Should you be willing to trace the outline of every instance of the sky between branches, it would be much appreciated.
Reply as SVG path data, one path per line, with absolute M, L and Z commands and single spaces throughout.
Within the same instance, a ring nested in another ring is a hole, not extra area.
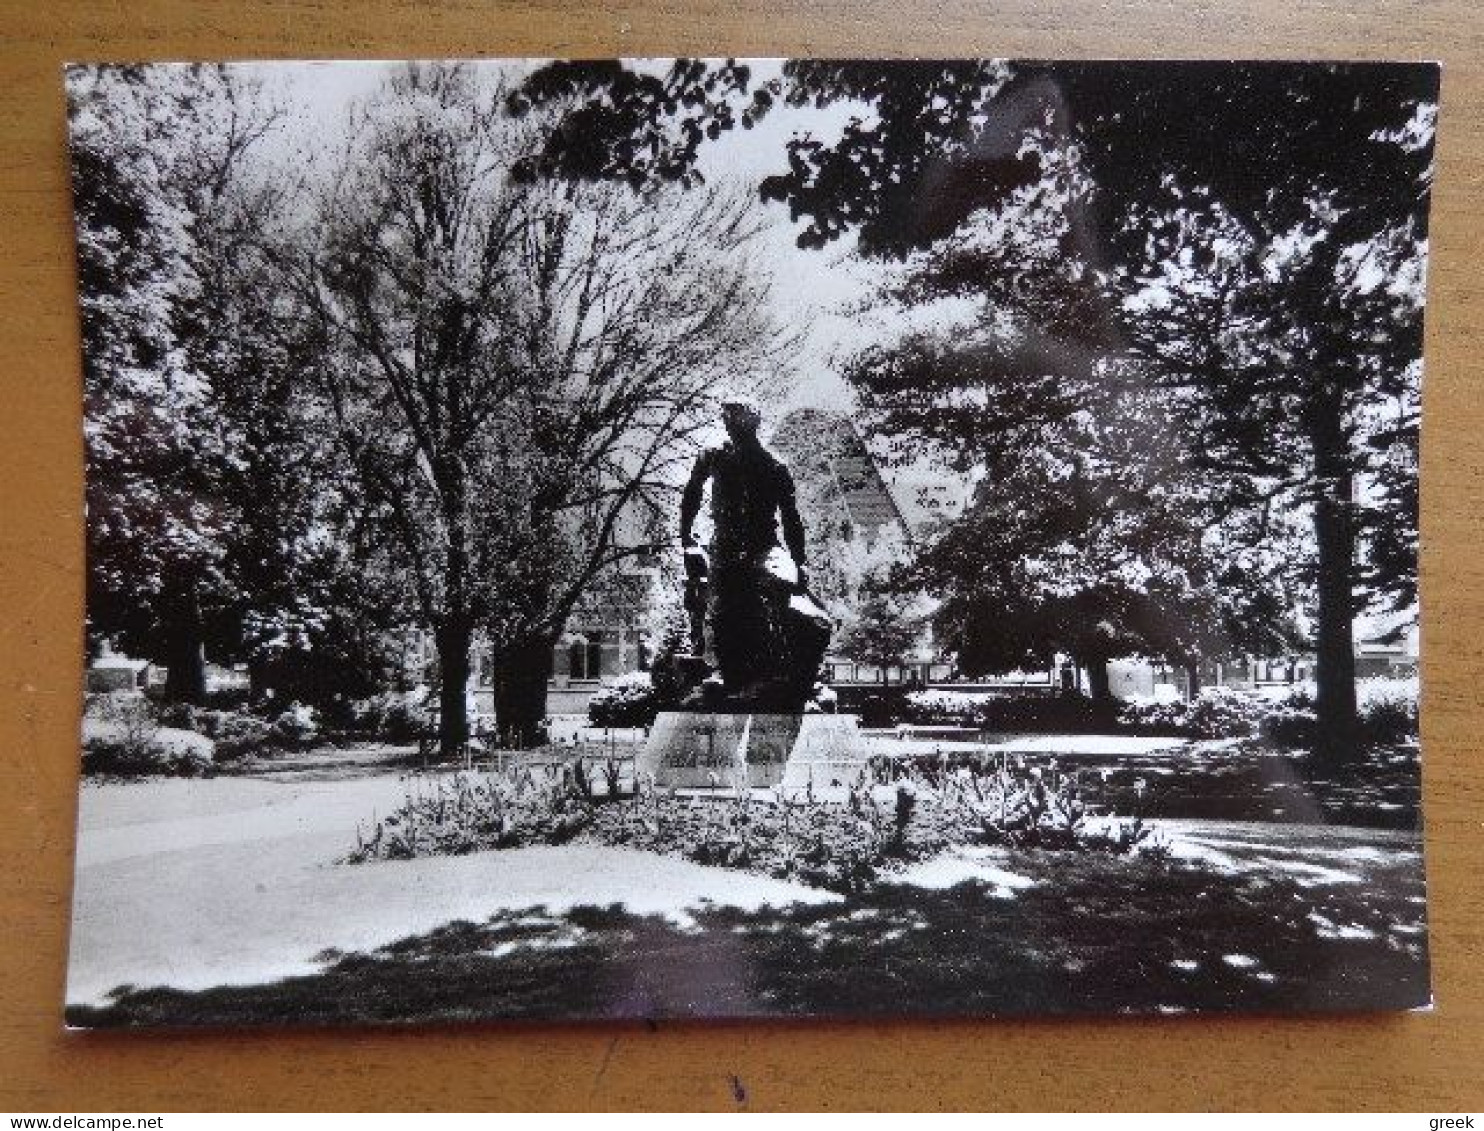
M 884 330 L 879 317 L 862 316 L 858 307 L 874 292 L 874 270 L 856 258 L 854 236 L 823 251 L 800 250 L 793 241 L 802 225 L 792 223 L 783 204 L 758 202 L 758 210 L 772 222 L 759 249 L 773 277 L 774 303 L 782 321 L 805 332 L 792 395 L 784 404 L 768 406 L 771 426 L 789 408 L 811 407 L 841 410 L 854 404 L 854 395 L 835 369 L 834 358 L 843 350 L 855 348 Z M 331 150 L 346 131 L 356 104 L 371 95 L 400 62 L 382 61 L 232 63 L 234 72 L 261 81 L 266 95 L 283 107 L 284 121 L 266 149 L 272 160 L 306 163 Z M 703 148 L 698 166 L 709 183 L 739 181 L 754 195 L 763 177 L 786 170 L 785 144 L 795 131 L 806 131 L 823 140 L 834 140 L 848 119 L 865 111 L 859 104 L 840 102 L 823 109 L 778 106 L 752 130 L 731 130 Z M 490 83 L 522 77 L 548 60 L 483 60 L 469 63 Z M 755 84 L 780 74 L 781 60 L 749 61 Z M 669 67 L 670 59 L 654 62 L 657 71 Z

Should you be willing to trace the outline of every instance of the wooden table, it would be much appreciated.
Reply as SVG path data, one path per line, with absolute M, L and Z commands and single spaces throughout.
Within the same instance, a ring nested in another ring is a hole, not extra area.
M 1394 1108 L 1442 1112 L 1484 1107 L 1484 828 L 1484 706 L 1484 384 L 1481 379 L 1484 246 L 1484 23 L 1473 0 L 1229 0 L 937 1 L 916 6 L 864 0 L 529 3 L 322 2 L 5 0 L 0 34 L 0 696 L 0 1108 L 53 1111 L 293 1108 L 716 1107 L 1127 1108 Z M 817 1024 L 503 1026 L 401 1031 L 64 1035 L 59 1024 L 77 775 L 75 720 L 80 692 L 82 572 L 79 369 L 60 63 L 68 59 L 613 54 L 894 55 L 1407 57 L 1445 60 L 1424 425 L 1425 778 L 1437 1005 L 1434 1014 L 1361 1018 Z

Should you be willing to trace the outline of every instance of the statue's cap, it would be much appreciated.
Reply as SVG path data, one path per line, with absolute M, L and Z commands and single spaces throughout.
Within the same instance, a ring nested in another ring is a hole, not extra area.
M 722 396 L 720 404 L 724 408 L 735 408 L 743 410 L 755 420 L 761 420 L 762 413 L 760 405 L 757 399 L 749 393 L 742 391 L 731 391 Z

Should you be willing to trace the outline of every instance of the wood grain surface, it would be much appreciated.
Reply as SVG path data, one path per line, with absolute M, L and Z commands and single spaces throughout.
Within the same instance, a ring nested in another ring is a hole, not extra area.
M 436 3 L 203 0 L 4 0 L 0 12 L 0 1109 L 41 1111 L 584 1108 L 1391 1109 L 1442 1112 L 1484 1107 L 1484 886 L 1484 767 L 1476 751 L 1484 724 L 1484 400 L 1480 396 L 1480 272 L 1484 257 L 1484 19 L 1471 0 L 1381 3 L 1376 0 L 1021 0 L 894 3 L 865 0 Z M 1445 62 L 1427 345 L 1423 470 L 1424 546 L 1425 790 L 1436 1008 L 1431 1014 L 1334 1019 L 1279 1018 L 832 1024 L 495 1026 L 437 1029 L 111 1035 L 64 1034 L 60 1017 L 75 813 L 82 606 L 80 376 L 60 63 L 75 60 L 652 54 L 1427 58 Z

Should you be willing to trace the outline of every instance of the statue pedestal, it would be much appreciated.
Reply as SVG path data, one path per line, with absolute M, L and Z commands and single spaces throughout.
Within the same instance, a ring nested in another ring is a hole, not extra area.
M 811 778 L 816 787 L 855 780 L 868 756 L 853 715 L 698 712 L 663 712 L 657 717 L 648 741 L 636 760 L 636 772 L 651 774 L 657 786 L 683 788 L 765 788 L 781 785 L 790 790 L 806 788 Z
M 865 738 L 858 732 L 859 716 L 848 714 L 821 714 L 803 715 L 803 725 L 784 769 L 781 785 L 790 793 L 805 790 L 811 782 L 815 788 L 850 785 L 858 778 L 869 756 Z

